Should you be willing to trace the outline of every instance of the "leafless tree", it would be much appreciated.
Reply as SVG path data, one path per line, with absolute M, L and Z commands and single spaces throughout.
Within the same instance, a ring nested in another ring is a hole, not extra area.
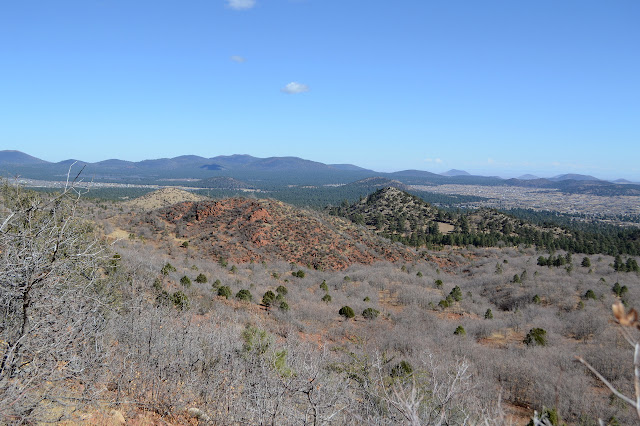
M 90 224 L 76 217 L 75 212 L 79 195 L 71 181 L 60 194 L 53 196 L 42 196 L 3 181 L 1 189 L 0 212 L 0 422 L 51 420 L 51 406 L 68 403 L 70 397 L 75 398 L 74 406 L 79 407 L 84 392 L 89 392 L 103 353 L 102 331 L 105 325 L 105 311 L 108 288 L 103 266 L 107 251 L 93 235 Z M 64 392 L 62 382 L 77 380 L 79 392 Z M 64 416 L 69 410 L 62 410 Z

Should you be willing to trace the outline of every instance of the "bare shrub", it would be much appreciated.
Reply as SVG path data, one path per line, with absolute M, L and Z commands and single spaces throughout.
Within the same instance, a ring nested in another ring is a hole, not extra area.
M 106 324 L 106 304 L 111 296 L 110 279 L 102 277 L 108 253 L 92 234 L 91 225 L 75 217 L 78 195 L 70 185 L 60 194 L 52 197 L 40 196 L 4 182 L 0 191 L 0 315 L 0 414 L 9 422 L 51 421 L 51 407 L 71 396 L 65 385 L 70 380 L 85 380 L 88 396 L 93 391 L 92 384 L 102 365 L 104 340 L 102 334 Z M 63 418 L 69 412 L 62 410 Z

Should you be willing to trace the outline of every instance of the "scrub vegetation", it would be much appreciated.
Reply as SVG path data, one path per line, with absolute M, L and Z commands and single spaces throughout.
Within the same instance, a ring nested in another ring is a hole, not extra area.
M 101 422 L 115 410 L 127 420 L 245 424 L 526 424 L 536 414 L 536 424 L 632 424 L 638 422 L 638 412 L 606 385 L 634 399 L 634 347 L 626 343 L 637 341 L 633 312 L 629 311 L 640 298 L 640 280 L 635 256 L 621 253 L 577 255 L 565 250 L 551 251 L 529 244 L 478 247 L 446 244 L 416 250 L 387 241 L 363 227 L 315 212 L 311 215 L 280 203 L 231 200 L 226 204 L 188 204 L 152 211 L 122 210 L 118 203 L 103 204 L 80 197 L 71 187 L 55 197 L 4 184 L 0 209 L 0 314 L 0 424 L 70 421 Z M 324 224 L 346 242 L 329 247 L 331 262 L 313 256 L 314 232 L 324 232 Z M 307 239 L 280 238 L 289 217 L 305 227 L 298 229 Z M 223 215 L 225 226 L 211 225 L 215 215 Z M 618 303 L 616 322 L 610 308 Z M 602 376 L 598 379 L 582 361 Z

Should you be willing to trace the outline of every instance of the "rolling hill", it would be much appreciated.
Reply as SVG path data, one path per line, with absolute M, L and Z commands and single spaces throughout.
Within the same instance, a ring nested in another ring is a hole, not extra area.
M 455 213 L 439 209 L 430 205 L 418 197 L 394 187 L 389 187 L 378 190 L 359 202 L 328 209 L 330 214 L 347 218 L 357 224 L 365 225 L 375 232 L 392 240 L 419 247 L 433 244 L 493 246 L 500 242 L 514 242 L 522 235 L 549 233 L 559 235 L 563 231 L 553 227 L 546 229 L 489 209 L 481 209 L 465 213 Z
M 568 251 L 590 254 L 599 253 L 612 255 L 621 254 L 640 255 L 640 228 L 622 228 L 614 226 L 589 226 L 589 224 L 569 222 L 561 226 L 546 220 L 529 221 L 525 218 L 536 218 L 536 212 L 520 211 L 520 218 L 491 209 L 483 208 L 466 212 L 457 212 L 438 209 L 426 203 L 418 197 L 394 188 L 382 188 L 358 202 L 327 208 L 329 214 L 344 217 L 357 224 L 365 225 L 378 234 L 390 239 L 410 246 L 430 248 L 443 245 L 489 247 L 508 245 L 533 245 L 551 251 L 560 249 Z
M 16 150 L 2 150 L 0 153 L 0 165 L 39 165 L 50 164 L 45 161 Z
M 451 169 L 446 172 L 440 173 L 443 176 L 469 176 L 471 175 L 467 172 L 462 170 L 455 169 Z
M 548 179 L 548 180 L 555 181 L 564 181 L 568 180 L 581 181 L 599 181 L 599 179 L 589 175 L 575 174 L 564 174 L 556 176 L 555 176 Z
M 283 261 L 292 262 L 318 269 L 342 270 L 353 264 L 370 264 L 381 261 L 414 260 L 418 257 L 413 250 L 396 245 L 344 220 L 319 213 L 305 211 L 275 200 L 261 200 L 238 198 L 230 198 L 218 201 L 185 202 L 130 217 L 129 223 L 133 230 L 140 227 L 159 226 L 174 233 L 177 238 L 189 241 L 189 247 L 215 261 L 222 259 L 236 263 Z M 161 229 L 155 228 L 151 231 L 157 236 Z

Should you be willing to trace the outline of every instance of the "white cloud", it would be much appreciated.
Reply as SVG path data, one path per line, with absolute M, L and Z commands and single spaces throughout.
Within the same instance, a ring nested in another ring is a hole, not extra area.
M 229 7 L 236 10 L 245 10 L 250 9 L 254 7 L 256 3 L 256 0 L 226 0 L 228 7 Z
M 238 63 L 242 63 L 246 61 L 246 58 L 236 55 L 234 55 L 230 57 L 231 60 Z
M 428 158 L 424 160 L 429 163 L 433 163 L 442 164 L 443 162 L 443 160 L 439 158 L 434 159 L 430 158 Z
M 292 83 L 288 83 L 285 87 L 281 89 L 281 92 L 288 94 L 297 94 L 307 92 L 309 92 L 310 89 L 308 85 L 299 83 L 297 82 L 290 82 Z

